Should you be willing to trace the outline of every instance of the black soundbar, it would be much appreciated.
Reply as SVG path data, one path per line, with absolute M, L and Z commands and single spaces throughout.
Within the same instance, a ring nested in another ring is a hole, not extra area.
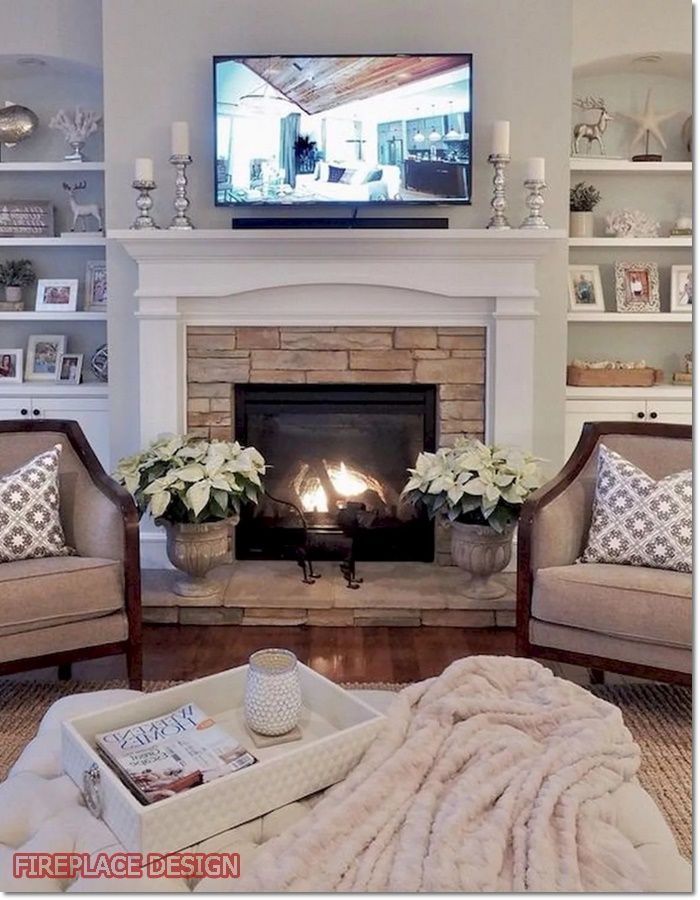
M 405 228 L 418 229 L 449 229 L 449 220 L 445 217 L 419 217 L 415 218 L 405 217 L 372 218 L 366 217 L 331 217 L 289 218 L 275 217 L 255 218 L 232 218 L 232 228 L 237 229 L 401 229 Z

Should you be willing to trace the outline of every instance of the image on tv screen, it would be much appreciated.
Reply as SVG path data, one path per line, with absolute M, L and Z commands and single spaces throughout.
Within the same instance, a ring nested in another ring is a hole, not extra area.
M 216 202 L 220 205 L 284 205 L 338 203 L 353 205 L 367 203 L 468 203 L 471 199 L 471 58 L 469 54 L 409 56 L 315 56 L 217 57 L 214 62 L 216 121 Z

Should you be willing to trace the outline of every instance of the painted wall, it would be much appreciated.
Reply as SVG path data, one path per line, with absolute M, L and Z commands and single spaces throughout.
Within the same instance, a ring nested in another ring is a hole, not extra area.
M 518 225 L 525 213 L 522 185 L 526 157 L 546 156 L 549 186 L 546 212 L 551 225 L 564 228 L 567 220 L 567 171 L 571 70 L 571 8 L 569 0 L 357 0 L 319 4 L 316 0 L 200 0 L 196 3 L 178 3 L 175 15 L 172 0 L 104 0 L 103 11 L 108 224 L 111 228 L 124 227 L 133 219 L 132 165 L 136 156 L 153 156 L 156 161 L 156 217 L 163 223 L 171 217 L 172 175 L 168 163 L 170 122 L 183 118 L 191 123 L 195 163 L 191 168 L 192 216 L 199 227 L 229 228 L 231 212 L 213 207 L 212 164 L 213 143 L 211 58 L 213 54 L 240 53 L 454 52 L 469 51 L 474 53 L 475 196 L 472 208 L 434 208 L 433 215 L 449 214 L 453 227 L 483 227 L 489 216 L 490 171 L 486 162 L 493 119 L 511 119 L 513 164 L 510 173 L 511 221 Z M 541 268 L 542 303 L 537 332 L 537 452 L 557 461 L 562 454 L 563 374 L 566 353 L 565 292 L 566 252 L 562 246 Z M 110 361 L 115 456 L 135 450 L 138 440 L 136 323 L 131 315 L 135 268 L 118 247 L 108 249 L 111 282 Z

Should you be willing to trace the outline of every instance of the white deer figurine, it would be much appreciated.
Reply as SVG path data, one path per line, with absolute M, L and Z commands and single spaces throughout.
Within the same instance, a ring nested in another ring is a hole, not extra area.
M 576 99 L 573 104 L 583 110 L 597 110 L 600 114 L 597 122 L 592 124 L 582 122 L 573 126 L 572 155 L 579 155 L 580 149 L 580 143 L 582 139 L 588 141 L 587 150 L 590 153 L 592 143 L 597 141 L 601 156 L 607 155 L 603 141 L 603 135 L 609 122 L 615 118 L 607 110 L 605 102 L 602 98 L 590 97 Z
M 84 180 L 73 185 L 63 182 L 63 189 L 69 193 L 69 201 L 73 217 L 71 232 L 75 232 L 77 229 L 78 220 L 83 220 L 81 231 L 86 231 L 84 220 L 91 216 L 95 218 L 98 224 L 98 228 L 101 233 L 103 226 L 102 216 L 100 208 L 97 204 L 81 204 L 77 202 L 74 196 L 75 192 L 85 189 L 87 184 Z

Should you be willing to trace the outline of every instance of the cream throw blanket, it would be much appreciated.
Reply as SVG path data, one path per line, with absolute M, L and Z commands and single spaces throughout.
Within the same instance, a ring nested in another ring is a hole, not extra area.
M 457 661 L 436 678 L 412 685 L 396 696 L 383 729 L 350 777 L 327 793 L 306 818 L 263 846 L 236 885 L 236 891 L 645 891 L 649 886 L 647 870 L 628 839 L 615 826 L 608 797 L 611 791 L 634 776 L 639 766 L 639 750 L 622 720 L 620 710 L 530 660 L 482 656 Z

